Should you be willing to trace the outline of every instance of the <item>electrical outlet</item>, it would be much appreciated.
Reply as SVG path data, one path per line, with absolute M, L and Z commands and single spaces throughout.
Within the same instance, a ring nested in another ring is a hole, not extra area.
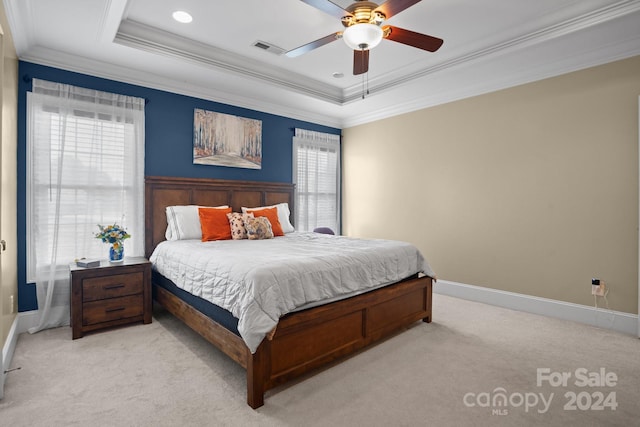
M 10 295 L 10 314 L 16 313 L 15 312 L 15 306 L 14 299 L 14 295 Z
M 603 281 L 597 280 L 598 284 L 592 284 L 592 295 L 604 297 L 606 293 L 606 286 Z

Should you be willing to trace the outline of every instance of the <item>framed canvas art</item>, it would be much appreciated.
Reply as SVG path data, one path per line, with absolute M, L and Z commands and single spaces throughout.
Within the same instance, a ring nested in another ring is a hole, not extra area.
M 193 164 L 211 165 L 255 169 L 261 169 L 262 147 L 262 121 L 198 109 L 194 109 L 194 127 Z

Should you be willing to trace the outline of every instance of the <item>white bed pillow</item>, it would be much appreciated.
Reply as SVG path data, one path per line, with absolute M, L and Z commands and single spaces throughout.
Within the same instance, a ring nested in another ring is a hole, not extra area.
M 176 206 L 170 206 L 166 207 L 167 227 L 165 234 L 165 238 L 169 241 L 195 239 L 202 240 L 202 233 L 198 210 L 202 206 L 194 205 L 178 205 Z M 217 206 L 212 208 L 229 208 L 225 205 L 223 206 Z
M 279 221 L 283 232 L 286 233 L 294 232 L 295 230 L 293 226 L 290 221 L 290 210 L 287 202 L 269 206 L 253 207 L 250 208 L 246 207 L 242 207 L 242 213 L 247 213 L 247 209 L 254 209 L 271 208 L 276 207 Z

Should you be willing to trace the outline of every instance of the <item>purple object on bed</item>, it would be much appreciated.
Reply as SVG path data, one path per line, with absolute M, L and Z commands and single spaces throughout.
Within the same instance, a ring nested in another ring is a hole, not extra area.
M 335 235 L 335 234 L 332 229 L 331 229 L 327 227 L 319 227 L 312 230 L 316 233 L 327 234 L 331 235 Z

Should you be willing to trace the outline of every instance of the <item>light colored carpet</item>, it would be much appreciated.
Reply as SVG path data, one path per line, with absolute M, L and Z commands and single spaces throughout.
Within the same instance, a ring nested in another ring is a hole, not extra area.
M 165 311 L 155 310 L 153 324 L 129 326 L 90 334 L 72 341 L 69 327 L 20 335 L 11 368 L 21 367 L 8 375 L 4 398 L 0 403 L 0 424 L 4 426 L 224 426 L 515 426 L 640 426 L 640 340 L 635 337 L 586 326 L 434 294 L 434 323 L 420 323 L 368 350 L 295 383 L 267 392 L 264 407 L 254 411 L 245 404 L 245 376 L 243 370 Z M 583 368 L 593 376 L 602 369 L 618 377 L 615 386 L 581 386 L 575 371 Z M 537 368 L 548 368 L 550 373 L 570 372 L 566 386 L 537 385 Z M 614 396 L 617 407 L 611 410 L 611 397 L 602 410 L 592 409 L 601 396 Z M 504 407 L 490 401 L 501 389 L 508 399 Z M 574 410 L 566 408 L 572 392 L 578 397 Z M 546 412 L 540 396 L 551 402 Z M 521 399 L 530 400 L 528 409 Z

